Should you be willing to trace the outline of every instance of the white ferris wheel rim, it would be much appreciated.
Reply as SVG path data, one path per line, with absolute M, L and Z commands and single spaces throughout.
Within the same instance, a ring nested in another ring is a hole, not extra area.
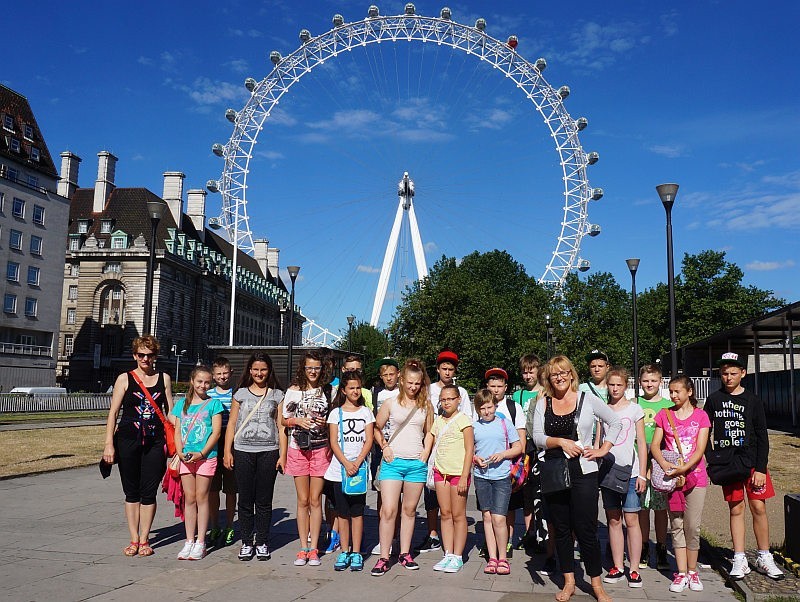
M 222 194 L 222 213 L 214 222 L 223 228 L 242 251 L 252 254 L 254 246 L 246 208 L 247 176 L 257 138 L 272 110 L 295 83 L 317 66 L 342 53 L 371 43 L 413 41 L 445 45 L 486 62 L 513 81 L 532 103 L 550 131 L 563 173 L 564 189 L 563 217 L 556 247 L 538 282 L 560 288 L 571 271 L 588 269 L 589 262 L 578 257 L 583 236 L 599 234 L 599 228 L 588 222 L 588 203 L 602 197 L 602 189 L 590 188 L 585 167 L 597 161 L 597 153 L 584 153 L 577 133 L 586 126 L 586 119 L 573 120 L 563 103 L 570 90 L 565 85 L 557 90 L 541 75 L 546 64 L 542 58 L 532 64 L 505 43 L 486 34 L 479 19 L 475 26 L 468 26 L 444 17 L 428 17 L 409 13 L 395 16 L 370 16 L 354 23 L 345 23 L 340 15 L 334 16 L 334 28 L 313 38 L 306 29 L 301 31 L 301 46 L 284 58 L 275 50 L 270 56 L 275 68 L 259 82 L 249 78 L 245 83 L 252 95 L 241 111 L 228 110 L 225 116 L 234 123 L 234 130 L 226 145 L 215 144 L 211 149 L 225 160 L 221 180 L 209 182 L 209 188 Z

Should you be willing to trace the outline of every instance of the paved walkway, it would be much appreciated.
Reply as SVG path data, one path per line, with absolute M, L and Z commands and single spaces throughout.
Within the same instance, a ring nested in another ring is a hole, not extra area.
M 148 558 L 126 558 L 120 553 L 128 539 L 124 521 L 121 489 L 116 469 L 109 480 L 102 481 L 95 466 L 0 481 L 0 566 L 1 600 L 137 600 L 178 602 L 182 600 L 229 601 L 259 596 L 272 600 L 318 600 L 328 602 L 345 597 L 382 600 L 426 601 L 457 596 L 460 602 L 552 600 L 558 584 L 536 572 L 544 559 L 516 552 L 512 561 L 512 575 L 505 577 L 483 575 L 483 563 L 475 551 L 474 521 L 478 513 L 470 509 L 469 560 L 459 575 L 441 575 L 430 570 L 438 559 L 434 552 L 420 556 L 421 570 L 412 572 L 395 565 L 387 575 L 377 579 L 368 573 L 375 559 L 368 559 L 364 573 L 333 572 L 331 558 L 324 558 L 322 567 L 294 567 L 296 528 L 292 516 L 295 500 L 293 482 L 281 477 L 276 485 L 272 559 L 267 562 L 240 562 L 236 557 L 239 545 L 212 551 L 202 562 L 180 562 L 174 559 L 183 542 L 183 526 L 172 517 L 172 507 L 160 496 L 153 537 L 156 554 Z M 735 600 L 719 575 L 708 569 L 701 571 L 705 592 L 672 594 L 668 591 L 669 578 L 651 569 L 643 570 L 644 589 L 629 589 L 624 582 L 607 587 L 615 599 L 680 600 Z M 368 510 L 364 548 L 370 550 L 375 541 L 377 520 L 373 509 Z M 587 583 L 575 598 L 588 601 L 591 590 Z M 374 493 L 369 494 L 368 505 L 374 509 Z
M 15 422 L 11 422 L 0 424 L 0 431 L 33 430 L 51 428 L 63 428 L 104 425 L 108 422 L 106 419 L 93 418 L 93 419 L 58 420 L 46 421 L 47 420 L 19 423 Z

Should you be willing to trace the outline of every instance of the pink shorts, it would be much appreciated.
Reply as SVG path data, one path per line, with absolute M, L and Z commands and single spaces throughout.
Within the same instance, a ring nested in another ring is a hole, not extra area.
M 187 463 L 181 462 L 180 471 L 180 475 L 191 474 L 212 478 L 216 472 L 217 462 L 217 458 L 213 458 L 209 459 L 206 459 L 196 462 Z
M 289 446 L 287 453 L 287 460 L 285 470 L 286 474 L 292 476 L 309 476 L 322 478 L 330 465 L 331 459 L 331 451 L 329 447 L 325 447 L 311 450 L 300 450 Z
M 443 475 L 437 470 L 439 469 L 434 468 L 434 483 L 447 482 L 450 486 L 457 487 L 460 481 L 461 475 Z M 470 483 L 470 476 L 467 479 L 467 487 Z

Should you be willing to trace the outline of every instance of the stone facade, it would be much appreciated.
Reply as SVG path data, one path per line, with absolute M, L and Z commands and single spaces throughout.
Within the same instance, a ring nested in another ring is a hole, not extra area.
M 73 192 L 65 265 L 57 380 L 71 390 L 106 390 L 120 372 L 132 368 L 131 343 L 143 330 L 146 283 L 152 228 L 146 202 L 161 199 L 145 188 L 115 188 L 113 174 L 117 159 L 105 152 L 99 153 L 100 168 L 95 189 L 78 188 Z M 179 172 L 165 172 L 163 198 L 168 205 L 157 227 L 152 303 L 152 331 L 161 343 L 160 368 L 174 376 L 180 364 L 179 380 L 185 381 L 193 364 L 211 361 L 215 354 L 208 346 L 228 344 L 229 338 L 233 245 L 205 227 L 205 191 L 189 190 L 189 215 L 183 214 L 183 174 Z M 277 254 L 270 254 L 273 264 L 239 252 L 238 265 L 234 344 L 239 345 L 265 346 L 281 344 L 279 301 L 290 298 L 284 284 L 278 276 Z M 300 343 L 303 318 L 296 307 L 294 342 Z M 97 193 L 108 194 L 104 204 L 99 204 Z M 74 165 L 62 165 L 62 173 L 74 169 Z
M 62 255 L 69 217 L 69 201 L 57 193 L 59 176 L 27 99 L 0 84 L 0 264 L 5 271 L 2 286 L 3 311 L 0 315 L 0 390 L 7 391 L 19 386 L 55 386 L 56 362 L 54 346 L 58 336 L 61 311 L 61 293 L 63 282 Z

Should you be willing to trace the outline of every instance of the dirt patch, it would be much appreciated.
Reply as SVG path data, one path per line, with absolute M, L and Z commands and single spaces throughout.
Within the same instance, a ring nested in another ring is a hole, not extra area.
M 6 453 L 0 454 L 0 478 L 23 474 L 43 472 L 67 468 L 90 465 L 99 462 L 104 446 L 105 426 L 86 426 L 54 429 L 39 429 L 8 431 L 0 431 L 0 446 Z
M 789 434 L 772 434 L 770 438 L 770 447 L 769 468 L 776 491 L 780 490 L 781 494 L 786 493 L 795 493 L 800 492 L 800 472 L 798 468 L 800 464 L 800 437 Z

